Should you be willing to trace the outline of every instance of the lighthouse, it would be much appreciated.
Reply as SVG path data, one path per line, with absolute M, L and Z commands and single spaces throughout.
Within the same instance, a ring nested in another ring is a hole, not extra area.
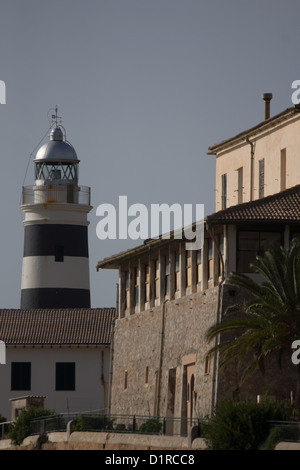
M 23 187 L 21 208 L 25 215 L 23 222 L 24 226 L 24 247 L 22 269 L 21 292 L 21 309 L 50 308 L 90 308 L 88 229 L 88 214 L 92 208 L 90 204 L 90 188 L 78 185 L 79 160 L 74 148 L 66 138 L 66 132 L 58 117 L 56 107 L 56 114 L 53 118 L 52 128 L 47 142 L 38 149 L 34 159 L 34 165 L 35 181 L 33 186 Z

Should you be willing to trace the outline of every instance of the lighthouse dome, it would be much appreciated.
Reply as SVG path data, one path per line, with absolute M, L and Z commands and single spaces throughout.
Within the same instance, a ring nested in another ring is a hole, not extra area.
M 70 143 L 63 140 L 63 133 L 61 127 L 58 126 L 51 130 L 50 136 L 50 140 L 46 143 L 40 147 L 38 151 L 34 160 L 36 163 L 44 161 L 51 162 L 64 162 L 69 163 L 74 162 L 78 163 L 78 160 L 76 152 L 74 148 Z

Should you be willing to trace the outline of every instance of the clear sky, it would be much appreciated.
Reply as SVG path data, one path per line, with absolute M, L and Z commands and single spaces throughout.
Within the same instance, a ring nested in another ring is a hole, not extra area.
M 206 155 L 209 146 L 252 126 L 264 119 L 261 92 L 272 92 L 271 115 L 291 106 L 291 83 L 300 78 L 299 56 L 300 44 L 300 0 L 50 0 L 0 0 L 0 79 L 6 83 L 6 104 L 0 104 L 0 155 L 1 161 L 0 184 L 1 209 L 0 278 L 0 308 L 19 308 L 23 249 L 23 214 L 20 207 L 22 185 L 33 185 L 33 166 L 31 154 L 45 134 L 49 126 L 47 115 L 49 109 L 58 105 L 69 140 L 74 146 L 80 160 L 80 185 L 91 186 L 93 209 L 89 216 L 89 241 L 92 308 L 115 306 L 117 272 L 105 271 L 96 272 L 97 261 L 137 244 L 130 240 L 99 240 L 96 235 L 96 207 L 103 203 L 117 204 L 120 195 L 127 195 L 129 204 L 141 203 L 149 207 L 153 203 L 205 204 L 205 214 L 214 212 L 215 194 L 215 157 Z

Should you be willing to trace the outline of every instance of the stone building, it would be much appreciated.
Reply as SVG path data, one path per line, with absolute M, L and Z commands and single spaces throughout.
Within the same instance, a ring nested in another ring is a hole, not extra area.
M 170 239 L 160 238 L 147 240 L 141 245 L 109 257 L 98 262 L 97 269 L 118 269 L 119 276 L 117 310 L 112 348 L 112 379 L 110 391 L 110 409 L 112 413 L 183 418 L 202 417 L 210 414 L 218 399 L 226 397 L 253 398 L 268 393 L 278 398 L 290 398 L 296 391 L 297 371 L 290 357 L 286 357 L 280 377 L 277 368 L 269 366 L 264 376 L 256 372 L 241 386 L 242 370 L 233 362 L 227 370 L 220 370 L 218 356 L 210 357 L 208 353 L 210 347 L 205 338 L 207 328 L 221 319 L 227 306 L 244 298 L 244 293 L 227 283 L 230 272 L 236 271 L 255 276 L 249 269 L 249 264 L 257 254 L 262 254 L 275 242 L 286 246 L 291 238 L 300 234 L 300 185 L 296 185 L 294 180 L 286 178 L 285 185 L 290 187 L 279 192 L 258 198 L 247 198 L 247 202 L 236 204 L 231 200 L 227 207 L 206 217 L 204 221 L 204 240 L 202 249 L 186 251 L 185 239 L 179 240 L 170 234 Z M 280 155 L 283 143 L 286 150 L 286 168 L 290 168 L 289 155 L 295 154 L 294 141 L 298 109 L 296 107 L 275 118 L 269 118 L 251 131 L 267 141 L 271 135 L 274 148 L 277 141 L 276 132 L 281 134 L 285 128 L 286 138 L 281 137 L 278 146 Z M 219 189 L 223 180 L 218 175 L 223 174 L 226 163 L 230 193 L 235 191 L 233 177 L 237 164 L 226 155 L 217 155 L 217 183 Z M 169 420 L 170 433 L 176 427 L 181 426 L 181 433 L 186 432 L 187 420 L 175 421 Z M 265 153 L 270 175 L 272 160 L 267 150 L 271 147 L 265 141 Z M 224 160 L 224 167 L 220 170 L 219 160 Z M 213 147 L 210 152 L 219 152 L 219 147 Z M 274 170 L 273 177 L 279 176 Z

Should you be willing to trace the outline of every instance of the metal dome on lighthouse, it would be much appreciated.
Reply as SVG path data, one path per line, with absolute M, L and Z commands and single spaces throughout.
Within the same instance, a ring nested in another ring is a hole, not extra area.
M 75 149 L 66 139 L 64 135 L 65 130 L 58 122 L 57 111 L 57 107 L 56 110 L 54 127 L 51 131 L 50 136 L 50 140 L 39 149 L 34 160 L 35 166 L 35 172 L 36 184 L 73 184 L 78 182 L 78 167 L 79 161 Z
M 58 118 L 56 109 L 56 114 L 53 118 L 53 124 L 48 141 L 39 148 L 34 159 L 35 171 L 35 182 L 33 186 L 23 188 L 23 195 L 21 208 L 25 214 L 24 227 L 24 248 L 22 272 L 21 301 L 21 308 L 77 308 L 90 307 L 89 269 L 88 248 L 88 224 L 87 215 L 92 208 L 90 204 L 90 188 L 78 185 L 78 175 L 79 161 L 75 149 L 66 139 L 66 133 Z

